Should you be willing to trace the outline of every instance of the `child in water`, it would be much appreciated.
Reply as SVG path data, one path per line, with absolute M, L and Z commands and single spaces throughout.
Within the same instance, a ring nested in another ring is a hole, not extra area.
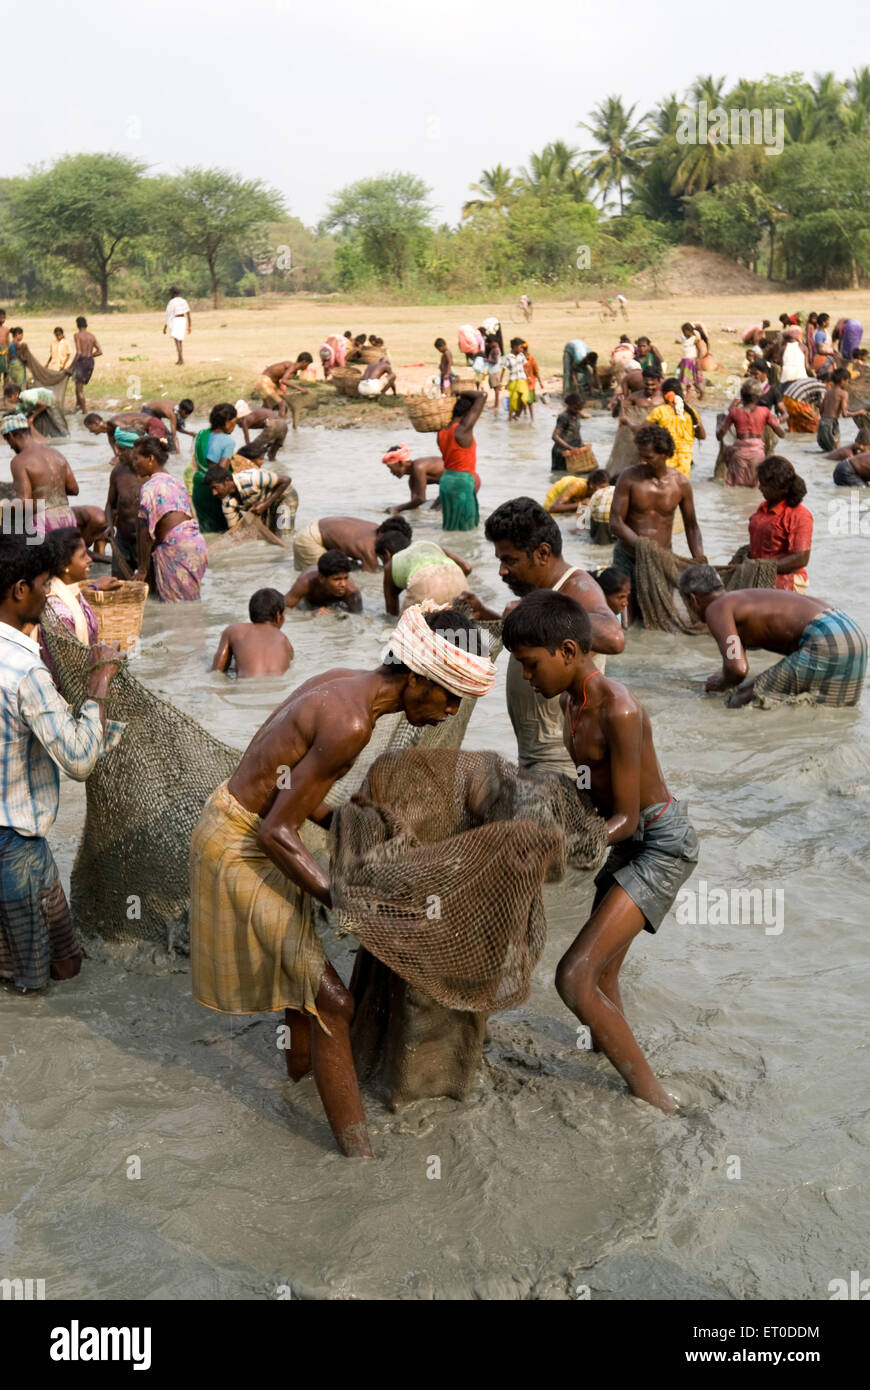
M 608 678 L 596 668 L 590 653 L 590 626 L 587 612 L 569 596 L 549 590 L 535 590 L 507 615 L 503 630 L 504 645 L 521 662 L 524 677 L 543 698 L 561 697 L 566 745 L 577 768 L 577 788 L 587 791 L 606 824 L 611 851 L 595 880 L 596 892 L 591 915 L 557 966 L 556 987 L 564 1003 L 589 1029 L 593 1046 L 604 1052 L 635 1095 L 667 1113 L 675 1112 L 676 1102 L 655 1077 L 625 1018 L 617 976 L 630 944 L 643 928 L 655 934 L 698 860 L 698 841 L 683 804 L 676 802 L 667 788 L 656 755 L 649 718 L 644 708 L 623 685 Z
M 269 587 L 255 591 L 249 602 L 249 622 L 230 625 L 223 631 L 212 666 L 213 670 L 227 672 L 234 661 L 237 677 L 248 677 L 283 674 L 288 670 L 294 655 L 293 647 L 281 630 L 285 620 L 285 601 L 280 592 Z

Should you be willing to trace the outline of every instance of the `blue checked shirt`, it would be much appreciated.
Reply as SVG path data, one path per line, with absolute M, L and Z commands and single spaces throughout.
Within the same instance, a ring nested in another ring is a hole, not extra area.
M 104 735 L 97 701 L 86 699 L 77 718 L 57 690 L 41 658 L 37 643 L 21 632 L 0 621 L 0 827 L 9 828 L 26 837 L 44 837 L 58 815 L 61 769 L 76 781 L 84 781 L 92 771 L 101 753 L 117 745 L 125 725 L 107 720 Z
M 272 470 L 256 468 L 234 471 L 232 477 L 237 492 L 221 499 L 222 511 L 230 530 L 241 521 L 242 512 L 259 503 L 280 481 L 280 475 Z

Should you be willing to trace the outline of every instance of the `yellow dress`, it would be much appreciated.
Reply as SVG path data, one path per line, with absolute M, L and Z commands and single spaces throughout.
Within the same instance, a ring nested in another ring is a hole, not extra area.
M 666 401 L 652 410 L 647 417 L 647 423 L 659 425 L 667 430 L 674 442 L 675 450 L 669 465 L 689 477 L 691 472 L 694 437 L 694 422 L 687 409 L 682 415 L 678 415 L 673 405 Z
M 548 489 L 543 501 L 543 507 L 547 512 L 559 500 L 575 501 L 579 502 L 587 496 L 588 486 L 586 479 L 572 475 L 558 480 Z

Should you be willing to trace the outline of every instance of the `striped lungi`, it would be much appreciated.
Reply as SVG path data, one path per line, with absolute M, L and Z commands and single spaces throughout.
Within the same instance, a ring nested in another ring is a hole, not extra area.
M 754 681 L 753 694 L 775 702 L 784 700 L 806 693 L 812 695 L 817 703 L 835 706 L 857 705 L 861 695 L 867 666 L 867 637 L 855 621 L 840 610 L 821 614 L 805 627 L 797 650 L 760 674 Z
M 0 827 L 0 975 L 10 977 L 19 988 L 40 989 L 48 983 L 52 964 L 78 954 L 80 949 L 71 921 L 68 906 L 50 848 L 43 837 L 24 837 L 11 828 Z
M 223 783 L 210 797 L 194 830 L 190 846 L 190 955 L 193 995 L 201 1004 L 227 1014 L 242 1015 L 288 1008 L 310 1013 L 320 1021 L 315 1001 L 328 961 L 314 929 L 311 897 L 289 879 L 264 852 L 256 841 L 261 818 L 241 806 Z

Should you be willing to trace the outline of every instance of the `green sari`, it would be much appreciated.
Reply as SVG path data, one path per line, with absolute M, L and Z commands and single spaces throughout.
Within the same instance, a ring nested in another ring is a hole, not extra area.
M 211 434 L 211 430 L 207 428 L 197 432 L 194 445 L 194 463 L 191 494 L 201 532 L 206 533 L 224 532 L 229 528 L 223 513 L 220 499 L 214 496 L 205 481 L 205 473 L 211 465 L 207 456 L 207 452 Z M 232 467 L 227 459 L 223 464 L 232 472 Z
M 475 529 L 479 522 L 479 512 L 475 486 L 475 474 L 445 469 L 439 483 L 439 490 L 442 506 L 442 528 L 446 531 L 463 531 Z

